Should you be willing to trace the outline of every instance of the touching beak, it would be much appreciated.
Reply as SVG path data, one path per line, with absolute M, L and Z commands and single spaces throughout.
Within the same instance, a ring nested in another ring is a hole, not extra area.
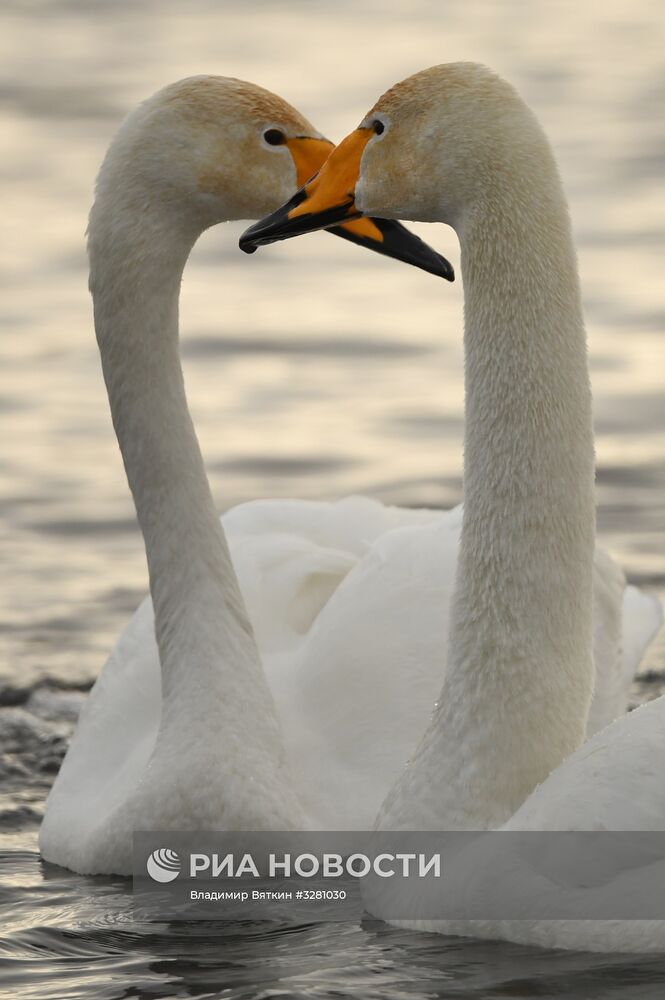
M 241 236 L 239 244 L 244 253 L 252 253 L 260 246 L 321 229 L 327 229 L 334 234 L 382 254 L 413 265 L 450 281 L 454 281 L 454 270 L 450 263 L 397 221 L 363 217 L 355 205 L 355 189 L 364 148 L 373 134 L 372 129 L 357 129 L 331 151 L 332 144 L 322 139 L 303 138 L 289 139 L 286 143 L 294 160 L 300 189 L 289 201 L 275 212 L 249 227 Z

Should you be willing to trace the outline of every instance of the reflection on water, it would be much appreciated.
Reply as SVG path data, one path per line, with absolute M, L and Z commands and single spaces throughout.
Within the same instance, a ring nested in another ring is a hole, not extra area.
M 131 925 L 125 885 L 42 871 L 33 851 L 36 822 L 85 688 L 147 586 L 143 553 L 108 414 L 91 324 L 83 237 L 95 171 L 114 127 L 129 107 L 167 82 L 196 72 L 213 72 L 253 79 L 291 100 L 333 139 L 351 129 L 385 86 L 425 65 L 464 57 L 487 62 L 514 81 L 542 119 L 554 143 L 570 199 L 578 243 L 589 333 L 597 431 L 599 534 L 633 579 L 662 593 L 665 588 L 665 407 L 663 391 L 665 307 L 662 295 L 664 16 L 649 0 L 568 3 L 410 0 L 322 3 L 217 3 L 37 2 L 6 1 L 0 35 L 0 114 L 4 239 L 0 244 L 0 421 L 3 427 L 0 490 L 6 588 L 0 611 L 6 666 L 1 677 L 0 827 L 12 848 L 3 949 L 11 959 L 9 994 L 39 997 L 161 995 L 214 994 L 227 985 L 227 996 L 287 995 L 430 996 L 646 996 L 663 969 L 652 960 L 550 955 L 511 947 L 420 938 L 376 927 L 290 928 L 274 927 L 148 928 Z M 186 273 L 182 301 L 183 355 L 191 404 L 219 509 L 255 496 L 338 497 L 355 490 L 398 503 L 448 506 L 460 500 L 463 418 L 461 331 L 462 289 L 318 233 L 248 258 L 236 250 L 241 224 L 216 228 L 200 240 Z M 455 237 L 443 227 L 413 227 L 458 265 Z M 659 689 L 647 677 L 635 691 L 640 699 Z M 663 665 L 663 644 L 652 652 L 651 667 Z

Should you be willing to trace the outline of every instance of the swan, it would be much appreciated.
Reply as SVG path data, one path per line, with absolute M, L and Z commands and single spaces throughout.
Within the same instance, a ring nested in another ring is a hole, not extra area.
M 594 458 L 586 341 L 570 221 L 553 154 L 539 123 L 513 88 L 484 66 L 462 63 L 432 67 L 398 84 L 381 97 L 361 123 L 332 153 L 318 175 L 287 203 L 241 236 L 241 247 L 250 248 L 367 214 L 450 224 L 459 237 L 465 297 L 465 376 L 466 406 L 464 499 L 454 591 L 450 603 L 446 671 L 435 708 L 419 744 L 378 810 L 377 830 L 665 830 L 665 793 L 658 763 L 665 750 L 665 697 L 603 727 L 584 743 L 593 684 Z M 552 947 L 661 951 L 665 946 L 664 921 L 571 921 L 525 919 L 513 921 L 414 921 L 406 925 L 446 933 L 503 938 Z M 580 915 L 593 899 L 623 898 L 631 885 L 634 899 L 654 875 L 653 854 L 637 852 L 597 884 L 580 888 Z M 474 865 L 475 850 L 459 858 L 466 892 L 508 894 L 511 874 Z M 552 897 L 559 888 L 544 859 L 517 856 L 517 872 Z M 659 607 L 651 605 L 647 633 L 652 633 L 661 620 Z M 378 902 L 371 912 L 390 916 Z
M 109 148 L 99 174 L 89 222 L 88 245 L 96 333 L 114 425 L 145 544 L 152 604 L 138 619 L 144 650 L 131 634 L 122 639 L 90 695 L 47 803 L 39 840 L 43 858 L 82 873 L 131 873 L 131 832 L 136 829 L 300 829 L 317 823 L 307 791 L 293 773 L 278 714 L 210 492 L 185 396 L 178 341 L 178 303 L 181 275 L 191 248 L 202 231 L 217 222 L 258 216 L 275 207 L 318 169 L 332 147 L 292 106 L 262 88 L 230 78 L 196 76 L 166 87 L 129 115 Z M 338 234 L 451 279 L 451 265 L 398 224 L 378 220 L 345 226 Z M 308 719 L 284 722 L 301 737 L 297 753 L 307 753 Z M 273 677 L 292 713 L 291 675 Z M 318 786 L 325 784 L 324 769 L 318 769 Z

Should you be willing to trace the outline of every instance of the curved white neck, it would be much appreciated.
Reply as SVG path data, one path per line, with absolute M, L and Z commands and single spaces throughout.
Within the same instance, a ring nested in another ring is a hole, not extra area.
M 485 829 L 505 821 L 539 782 L 583 741 L 592 684 L 591 606 L 594 523 L 592 422 L 585 339 L 575 258 L 565 201 L 549 149 L 536 177 L 514 178 L 514 186 L 487 192 L 487 201 L 458 224 L 465 292 L 465 367 L 466 413 L 463 527 L 451 617 L 446 677 L 432 722 L 414 759 L 384 808 L 381 826 Z
M 188 254 L 199 233 L 180 216 L 162 217 L 149 205 L 119 204 L 102 191 L 90 215 L 89 248 L 96 331 L 114 425 L 145 542 L 161 666 L 163 697 L 160 740 L 186 736 L 187 745 L 213 740 L 219 745 L 219 756 L 235 754 L 237 772 L 275 774 L 281 765 L 283 753 L 277 717 L 205 473 L 203 461 L 186 402 L 178 340 L 178 304 L 180 280 Z

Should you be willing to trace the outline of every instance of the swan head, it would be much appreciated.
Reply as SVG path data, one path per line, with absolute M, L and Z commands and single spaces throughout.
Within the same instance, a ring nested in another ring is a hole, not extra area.
M 176 232 L 189 247 L 203 230 L 222 221 L 257 218 L 273 211 L 316 174 L 334 147 L 305 117 L 280 97 L 254 84 L 231 78 L 199 75 L 168 85 L 129 114 L 111 145 L 98 176 L 95 204 L 90 219 L 90 249 L 94 252 L 96 231 L 102 229 L 105 237 L 123 225 L 129 228 L 138 242 L 137 227 L 158 243 L 160 235 Z M 450 267 L 445 260 L 397 223 L 369 220 L 348 220 L 335 230 L 338 235 L 389 256 L 410 261 L 438 274 Z
M 191 220 L 201 229 L 222 221 L 252 218 L 273 210 L 311 177 L 327 158 L 332 146 L 293 106 L 263 88 L 237 79 L 214 76 L 196 76 L 168 85 L 136 108 L 125 120 L 111 145 L 98 178 L 97 199 L 114 196 L 120 202 L 130 200 L 168 215 L 175 213 Z
M 467 212 L 479 206 L 485 208 L 492 193 L 508 180 L 516 183 L 525 173 L 524 164 L 538 170 L 533 154 L 541 158 L 547 144 L 535 119 L 514 89 L 489 69 L 474 63 L 456 63 L 431 67 L 395 85 L 380 98 L 357 127 L 331 154 L 321 171 L 280 210 L 250 229 L 256 244 L 315 230 L 332 218 L 337 222 L 370 214 L 392 219 L 445 222 L 458 229 Z

